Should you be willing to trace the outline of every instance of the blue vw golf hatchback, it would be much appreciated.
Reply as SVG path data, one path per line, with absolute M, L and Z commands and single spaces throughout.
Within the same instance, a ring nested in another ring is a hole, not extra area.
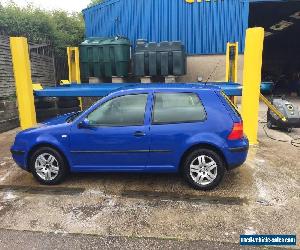
M 243 125 L 241 117 L 235 107 L 221 90 L 214 86 L 183 84 L 159 84 L 121 89 L 105 97 L 84 112 L 62 115 L 36 127 L 18 133 L 11 151 L 14 159 L 21 168 L 31 172 L 36 179 L 43 184 L 58 184 L 66 177 L 69 172 L 137 172 L 160 173 L 180 172 L 183 176 L 194 188 L 202 190 L 210 190 L 217 186 L 222 179 L 225 171 L 238 167 L 245 162 L 248 151 L 248 141 L 243 132 Z

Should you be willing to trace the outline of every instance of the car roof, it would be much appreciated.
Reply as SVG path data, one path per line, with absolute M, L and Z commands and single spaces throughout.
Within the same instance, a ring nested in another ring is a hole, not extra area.
M 222 89 L 216 85 L 219 83 L 156 83 L 154 84 L 148 83 L 146 84 L 138 84 L 128 85 L 128 86 L 117 89 L 114 93 L 121 91 L 127 91 L 129 92 L 137 90 L 139 91 L 146 90 L 146 91 L 153 90 L 168 90 L 177 91 L 184 90 L 191 91 L 200 90 L 204 90 L 213 91 L 220 90 Z

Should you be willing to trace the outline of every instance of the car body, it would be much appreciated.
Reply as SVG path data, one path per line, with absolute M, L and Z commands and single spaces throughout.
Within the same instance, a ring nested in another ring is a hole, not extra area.
M 30 160 L 34 152 L 42 147 L 49 147 L 55 149 L 62 157 L 70 172 L 139 172 L 158 173 L 179 172 L 185 158 L 194 150 L 200 148 L 206 148 L 218 153 L 226 169 L 230 170 L 243 164 L 246 160 L 249 146 L 247 137 L 242 134 L 234 138 L 235 129 L 242 133 L 242 121 L 241 117 L 234 107 L 218 87 L 213 86 L 186 84 L 157 84 L 123 89 L 114 92 L 103 98 L 88 109 L 79 114 L 67 114 L 52 119 L 38 127 L 25 130 L 18 133 L 11 149 L 13 159 L 23 170 L 32 171 Z M 229 137 L 233 134 L 233 138 Z

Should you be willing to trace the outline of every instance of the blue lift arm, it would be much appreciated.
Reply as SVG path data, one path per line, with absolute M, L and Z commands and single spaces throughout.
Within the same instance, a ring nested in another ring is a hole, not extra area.
M 45 88 L 42 90 L 35 90 L 34 92 L 35 96 L 42 97 L 102 97 L 107 95 L 115 91 L 122 89 L 122 88 L 135 87 L 139 86 L 144 87 L 145 85 L 138 83 L 129 83 L 113 84 L 109 83 L 93 84 L 87 84 L 81 83 L 83 84 L 73 84 L 56 87 L 49 88 Z M 231 96 L 242 96 L 242 85 L 234 83 L 223 83 L 207 83 L 208 85 L 212 85 L 220 87 L 224 91 L 226 95 Z M 199 83 L 199 85 L 203 85 L 203 83 Z

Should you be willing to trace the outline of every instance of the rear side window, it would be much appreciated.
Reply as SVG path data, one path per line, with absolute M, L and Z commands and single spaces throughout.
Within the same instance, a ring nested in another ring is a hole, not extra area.
M 155 93 L 155 100 L 153 114 L 153 124 L 183 123 L 196 122 L 202 121 L 206 119 L 206 113 L 204 107 L 201 102 L 198 96 L 194 93 Z
M 223 91 L 221 91 L 221 93 L 224 98 L 229 105 L 237 116 L 240 117 L 241 117 L 240 113 L 239 113 L 238 109 L 235 105 Z

